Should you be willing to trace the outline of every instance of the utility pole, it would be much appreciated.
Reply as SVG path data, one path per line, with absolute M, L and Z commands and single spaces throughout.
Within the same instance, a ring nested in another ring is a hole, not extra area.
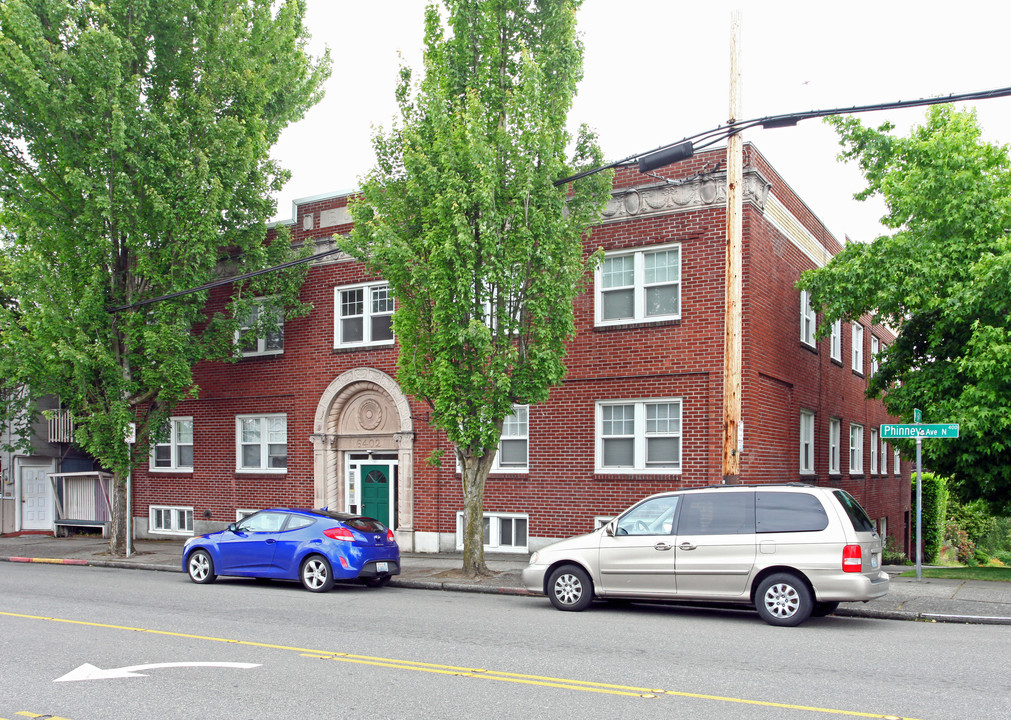
M 728 136 L 727 166 L 725 329 L 725 345 L 723 399 L 723 438 L 722 467 L 724 484 L 740 484 L 740 455 L 743 445 L 743 426 L 741 422 L 742 302 L 743 166 L 743 141 L 740 134 L 734 132 Z M 731 13 L 730 99 L 728 124 L 732 127 L 740 117 L 741 77 L 739 39 L 741 12 L 737 9 Z

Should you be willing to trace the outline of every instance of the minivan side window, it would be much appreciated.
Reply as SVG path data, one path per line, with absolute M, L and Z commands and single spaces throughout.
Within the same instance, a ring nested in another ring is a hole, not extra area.
M 623 536 L 628 535 L 667 535 L 671 534 L 674 516 L 679 498 L 675 495 L 658 497 L 641 503 L 622 516 L 617 522 L 615 528 L 615 535 Z
M 841 490 L 834 490 L 833 494 L 843 507 L 850 519 L 854 528 L 858 532 L 875 532 L 875 527 L 862 507 L 848 492 Z
M 756 499 L 756 527 L 758 533 L 789 532 L 813 532 L 824 530 L 829 524 L 828 517 L 820 501 L 816 496 L 805 493 L 777 492 L 766 492 L 758 491 Z
M 750 534 L 755 532 L 755 492 L 735 492 L 733 493 L 687 493 L 683 496 L 682 507 L 678 523 L 678 535 Z

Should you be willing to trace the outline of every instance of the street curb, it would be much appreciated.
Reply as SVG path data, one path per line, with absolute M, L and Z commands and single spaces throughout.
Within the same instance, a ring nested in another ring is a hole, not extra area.
M 390 583 L 390 587 L 399 587 L 407 589 L 416 589 L 450 591 L 461 592 L 518 596 L 543 597 L 543 594 L 532 592 L 523 588 L 511 587 L 470 585 L 454 582 L 445 582 L 410 580 L 401 580 L 394 578 Z
M 15 557 L 1 558 L 9 562 L 31 563 L 52 564 L 79 565 L 88 565 L 88 561 L 81 559 L 63 559 L 41 558 Z
M 962 615 L 891 610 L 882 610 L 866 607 L 856 608 L 840 607 L 833 614 L 839 616 L 917 622 L 992 625 L 1011 625 L 1011 617 Z M 543 593 L 533 592 L 521 587 L 470 585 L 452 581 L 439 581 L 400 579 L 395 576 L 390 583 L 390 587 L 413 589 L 486 594 L 494 594 L 521 597 L 544 597 Z M 125 561 L 43 558 L 9 556 L 0 558 L 0 562 L 50 564 L 70 565 L 183 573 L 182 568 L 171 565 Z
M 124 561 L 115 561 L 72 559 L 14 557 L 0 557 L 0 562 L 71 565 L 95 567 L 106 567 L 120 569 L 134 569 L 169 572 L 182 572 L 181 568 L 167 565 Z

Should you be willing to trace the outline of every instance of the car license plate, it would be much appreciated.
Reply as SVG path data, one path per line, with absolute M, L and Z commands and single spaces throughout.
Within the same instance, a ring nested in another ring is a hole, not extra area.
M 376 572 L 389 572 L 389 567 L 387 562 L 376 562 Z

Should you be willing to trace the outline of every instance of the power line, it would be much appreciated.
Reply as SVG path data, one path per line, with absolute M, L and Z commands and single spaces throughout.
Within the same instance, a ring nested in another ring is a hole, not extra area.
M 135 303 L 108 308 L 108 312 L 113 313 L 141 307 L 157 302 L 168 300 L 211 289 L 271 272 L 283 270 L 342 252 L 339 248 L 329 250 L 303 258 L 244 274 L 220 279 L 197 287 L 139 301 Z
M 1011 96 L 1011 86 L 992 90 L 953 94 L 947 96 L 876 104 L 774 115 L 729 124 L 688 136 L 679 141 L 658 147 L 651 150 L 634 154 L 620 160 L 555 181 L 556 187 L 602 171 L 624 165 L 648 156 L 673 150 L 679 146 L 683 146 L 683 152 L 674 155 L 678 160 L 690 157 L 694 149 L 704 148 L 739 132 L 758 126 L 768 129 L 793 126 L 802 120 L 819 117 L 944 104 L 956 102 L 991 99 Z

